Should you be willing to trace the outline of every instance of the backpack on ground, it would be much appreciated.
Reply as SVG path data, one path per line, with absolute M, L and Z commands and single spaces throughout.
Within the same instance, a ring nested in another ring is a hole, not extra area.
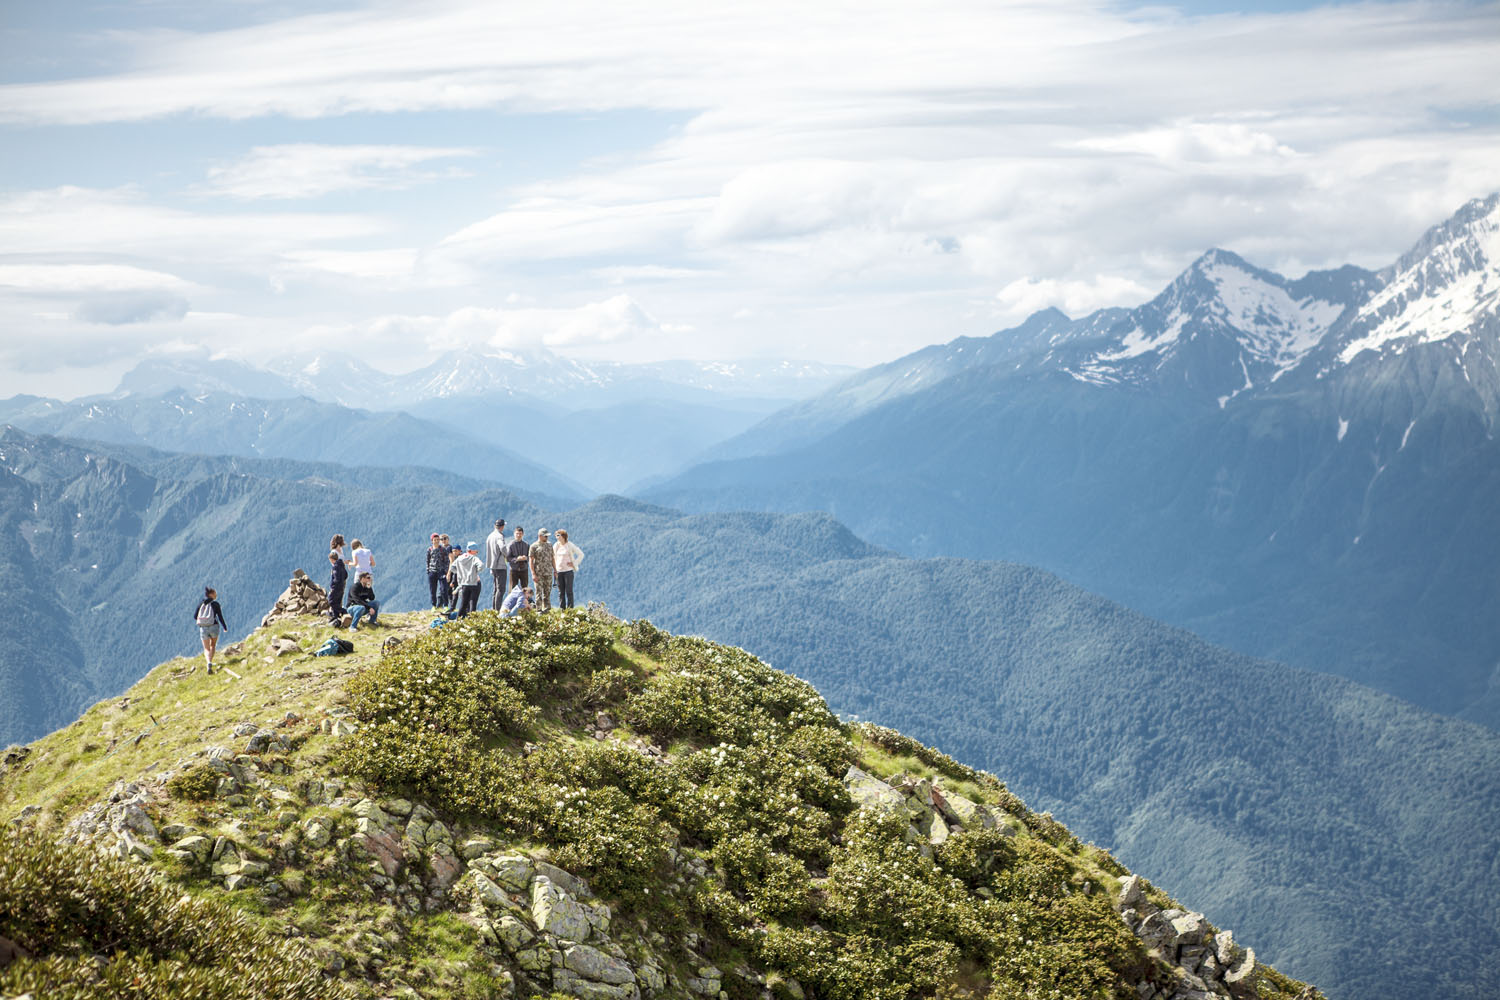
M 206 627 L 214 625 L 216 621 L 216 617 L 211 602 L 205 601 L 200 604 L 194 620 L 199 627 Z
M 338 637 L 330 637 L 314 652 L 313 656 L 334 656 L 345 655 L 354 651 L 354 646 L 352 642 Z

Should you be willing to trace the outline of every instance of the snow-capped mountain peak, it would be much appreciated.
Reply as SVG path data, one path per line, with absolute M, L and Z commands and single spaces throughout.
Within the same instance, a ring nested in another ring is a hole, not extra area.
M 1399 352 L 1411 346 L 1496 328 L 1496 317 L 1500 310 L 1500 192 L 1468 203 L 1448 221 L 1430 230 L 1411 252 L 1390 269 L 1385 286 L 1363 304 L 1339 346 L 1337 361 L 1346 365 L 1368 351 L 1380 354 Z

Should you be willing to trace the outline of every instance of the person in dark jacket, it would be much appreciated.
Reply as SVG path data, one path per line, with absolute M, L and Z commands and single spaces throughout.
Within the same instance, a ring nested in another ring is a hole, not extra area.
M 451 609 L 456 606 L 456 595 L 452 585 L 451 562 L 457 554 L 456 547 L 452 544 L 449 534 L 440 534 L 438 546 L 443 554 L 443 571 L 438 590 L 438 609 Z
M 448 569 L 448 553 L 446 547 L 440 546 L 440 534 L 435 532 L 431 534 L 430 546 L 426 553 L 426 569 L 430 592 L 431 606 L 435 611 L 440 605 L 439 599 Z
M 509 581 L 512 589 L 518 585 L 524 588 L 529 587 L 529 544 L 524 540 L 524 528 L 518 527 L 514 531 L 514 538 L 506 550 L 506 556 L 510 571 Z
M 357 630 L 362 617 L 368 612 L 370 625 L 377 625 L 380 605 L 373 592 L 371 573 L 362 572 L 351 590 L 349 611 L 352 617 L 350 631 Z
M 194 619 L 200 630 L 200 635 L 207 665 L 207 673 L 213 674 L 213 661 L 219 637 L 227 627 L 215 590 L 210 587 L 205 587 L 203 597 L 195 610 Z
M 328 558 L 330 563 L 330 581 L 328 595 L 330 610 L 330 619 L 336 623 L 340 620 L 345 612 L 343 604 L 348 571 L 340 553 L 336 551 L 330 551 Z

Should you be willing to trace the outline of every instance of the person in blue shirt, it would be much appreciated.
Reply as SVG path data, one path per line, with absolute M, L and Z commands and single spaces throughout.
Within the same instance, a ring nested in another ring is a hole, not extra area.
M 516 615 L 523 611 L 532 609 L 534 602 L 533 594 L 530 587 L 523 587 L 518 583 L 506 597 L 501 609 L 501 617 L 508 617 Z

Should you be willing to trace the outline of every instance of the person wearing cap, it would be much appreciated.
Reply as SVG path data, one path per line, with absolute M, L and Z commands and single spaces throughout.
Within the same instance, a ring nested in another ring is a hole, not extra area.
M 538 534 L 538 540 L 529 549 L 529 563 L 538 605 L 543 610 L 550 610 L 550 595 L 555 575 L 554 553 L 547 529 L 541 529 Z
M 460 618 L 476 610 L 481 586 L 481 573 L 483 565 L 477 553 L 479 546 L 477 541 L 469 541 L 467 549 L 452 562 L 452 570 L 459 597 L 458 604 L 458 612 Z
M 507 542 L 504 535 L 505 519 L 499 519 L 494 522 L 494 529 L 487 537 L 485 543 L 485 565 L 490 571 L 492 578 L 492 593 L 491 610 L 500 610 L 505 597 L 508 568 L 506 557 Z
M 430 546 L 426 553 L 426 569 L 429 586 L 431 606 L 434 610 L 440 606 L 446 606 L 446 600 L 440 605 L 439 599 L 442 593 L 443 585 L 448 569 L 449 555 L 447 546 L 440 545 L 440 533 L 432 532 L 430 538 Z

